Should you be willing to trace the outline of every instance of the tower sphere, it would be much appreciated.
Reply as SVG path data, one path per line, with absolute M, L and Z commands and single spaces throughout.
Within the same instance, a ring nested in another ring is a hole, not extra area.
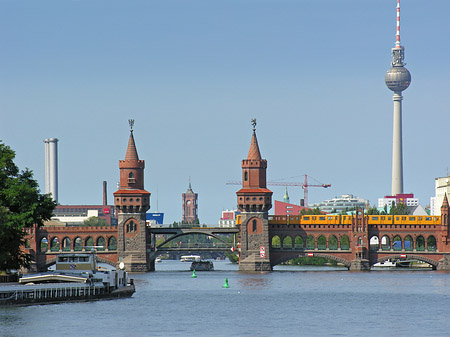
M 399 92 L 403 91 L 408 88 L 411 82 L 411 75 L 409 71 L 403 66 L 399 67 L 395 66 L 389 69 L 386 73 L 385 78 L 385 83 L 389 89 L 395 92 Z

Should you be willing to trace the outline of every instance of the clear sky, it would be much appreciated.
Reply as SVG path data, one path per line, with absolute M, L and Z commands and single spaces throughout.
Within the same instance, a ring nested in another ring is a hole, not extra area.
M 108 201 L 111 202 L 119 178 L 118 161 L 124 159 L 129 135 L 128 119 L 135 119 L 134 134 L 139 156 L 146 163 L 145 186 L 151 195 L 151 211 L 165 212 L 165 224 L 181 220 L 181 194 L 186 191 L 190 176 L 193 190 L 199 194 L 199 216 L 201 223 L 216 224 L 223 209 L 235 208 L 238 186 L 226 185 L 226 181 L 241 180 L 241 160 L 247 157 L 251 136 L 251 118 L 257 118 L 257 134 L 262 156 L 268 160 L 268 181 L 303 181 L 304 173 L 320 182 L 332 184 L 332 188 L 309 188 L 309 201 L 316 202 L 349 193 L 370 200 L 371 204 L 391 192 L 391 176 L 393 93 L 385 86 L 384 75 L 390 66 L 391 50 L 395 42 L 396 0 L 168 0 L 164 1 L 142 0 L 0 0 L 0 139 L 15 150 L 18 167 L 32 169 L 44 193 L 44 138 L 59 138 L 59 203 L 64 204 L 102 204 L 102 180 L 108 181 Z M 404 191 L 415 193 L 424 207 L 434 193 L 434 178 L 446 175 L 450 164 L 449 128 L 450 124 L 450 0 L 401 0 L 401 41 L 405 48 L 405 60 L 412 77 L 412 84 L 403 94 Z M 290 187 L 291 202 L 299 203 L 304 194 L 300 187 Z M 284 187 L 270 186 L 276 200 L 282 200 Z

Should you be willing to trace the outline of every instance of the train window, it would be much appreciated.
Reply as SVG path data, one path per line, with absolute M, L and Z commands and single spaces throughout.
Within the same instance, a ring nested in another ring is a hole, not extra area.
M 305 217 L 307 216 L 303 217 L 304 220 L 309 220 L 309 217 Z
M 374 216 L 373 215 L 372 220 L 378 220 L 378 217 L 376 216 Z
M 388 220 L 391 220 L 391 217 L 388 217 Z
M 399 219 L 399 217 L 396 217 L 397 222 Z
M 319 220 L 326 220 L 326 218 L 324 217 L 319 217 Z
M 409 221 L 415 221 L 415 217 L 409 217 Z
M 333 220 L 333 217 L 329 216 L 328 219 L 329 220 Z
M 406 217 L 402 217 L 402 220 L 406 220 Z
M 431 221 L 431 217 L 425 217 L 426 222 L 427 221 Z

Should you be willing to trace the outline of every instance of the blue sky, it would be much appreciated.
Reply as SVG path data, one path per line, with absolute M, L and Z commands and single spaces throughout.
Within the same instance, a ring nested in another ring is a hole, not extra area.
M 59 203 L 64 204 L 102 204 L 102 180 L 108 181 L 108 198 L 111 203 L 119 176 L 118 161 L 124 158 L 129 134 L 128 119 L 135 119 L 135 138 L 140 158 L 146 161 L 145 186 L 152 194 L 151 211 L 166 212 L 166 223 L 181 220 L 181 194 L 187 190 L 189 176 L 194 190 L 199 194 L 199 215 L 201 223 L 216 224 L 222 210 L 235 207 L 237 186 L 226 185 L 227 181 L 241 179 L 241 160 L 246 157 L 251 139 L 251 118 L 258 118 L 257 133 L 262 156 L 268 160 L 268 181 L 302 181 L 304 173 L 323 183 L 333 184 L 329 189 L 309 188 L 309 201 L 316 202 L 348 193 L 367 199 L 373 204 L 391 191 L 392 93 L 384 84 L 384 74 L 390 66 L 391 50 L 395 42 L 396 0 L 204 0 L 132 1 L 114 0 L 42 1 L 0 0 L 0 139 L 15 150 L 18 167 L 32 169 L 44 192 L 44 138 L 59 138 Z M 412 75 L 412 84 L 404 93 L 403 114 L 404 190 L 415 194 L 424 206 L 434 194 L 434 178 L 446 175 L 450 164 L 449 128 L 450 116 L 450 44 L 449 1 L 402 0 L 401 13 L 401 40 L 405 48 L 405 60 Z M 300 187 L 290 187 L 290 200 L 298 203 L 303 194 Z M 284 187 L 273 187 L 274 199 L 282 200 Z

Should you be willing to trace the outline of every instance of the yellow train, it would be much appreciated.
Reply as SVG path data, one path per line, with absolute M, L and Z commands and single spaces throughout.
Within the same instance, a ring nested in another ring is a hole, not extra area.
M 317 224 L 322 225 L 337 225 L 341 224 L 343 225 L 352 224 L 352 215 L 328 215 L 325 214 L 321 215 L 304 215 L 302 216 L 298 215 L 294 216 L 282 215 L 269 215 L 269 224 L 296 224 L 313 225 Z M 441 216 L 421 216 L 399 215 L 368 215 L 368 224 L 387 224 L 410 225 L 439 225 L 441 222 Z M 240 216 L 238 216 L 238 222 L 240 225 L 241 221 Z

